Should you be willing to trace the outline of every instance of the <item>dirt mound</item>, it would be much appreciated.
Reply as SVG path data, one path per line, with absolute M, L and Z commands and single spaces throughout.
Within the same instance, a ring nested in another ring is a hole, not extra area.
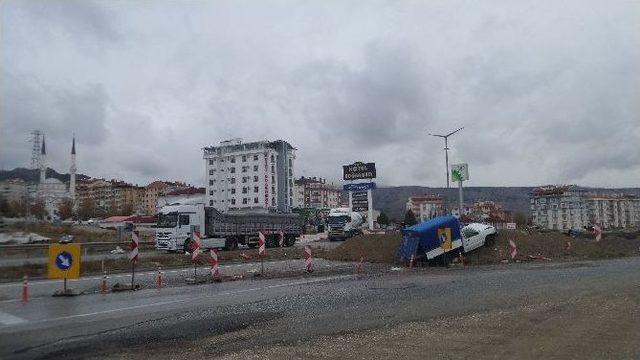
M 529 232 L 517 230 L 501 230 L 498 235 L 494 244 L 478 249 L 466 254 L 466 262 L 470 264 L 490 264 L 499 262 L 499 252 L 501 251 L 504 258 L 508 258 L 509 250 L 508 240 L 513 239 L 519 251 L 516 260 L 525 261 L 540 260 L 544 258 L 555 260 L 582 260 L 636 256 L 640 255 L 640 237 L 637 233 L 633 234 L 605 234 L 600 242 L 596 242 L 593 237 L 584 235 L 580 237 L 574 238 L 560 232 Z M 354 261 L 362 257 L 369 262 L 396 263 L 398 249 L 401 243 L 401 237 L 400 233 L 381 235 L 362 235 L 346 241 L 335 249 L 323 253 L 322 257 L 331 260 Z M 532 260 L 529 255 L 538 258 Z M 572 244 L 567 249 L 567 242 Z

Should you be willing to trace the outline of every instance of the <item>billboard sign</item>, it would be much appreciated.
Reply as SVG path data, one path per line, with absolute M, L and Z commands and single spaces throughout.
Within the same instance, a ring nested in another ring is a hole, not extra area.
M 369 179 L 376 178 L 376 170 L 375 163 L 368 163 L 356 162 L 349 165 L 343 165 L 343 180 L 352 180 Z
M 369 211 L 367 210 L 369 209 L 368 196 L 367 191 L 361 191 L 359 192 L 352 192 L 352 211 L 359 212 Z
M 361 191 L 372 190 L 376 189 L 376 183 L 374 182 L 367 182 L 369 183 L 348 184 L 343 185 L 343 190 L 346 191 Z
M 465 181 L 469 179 L 468 170 L 468 165 L 467 163 L 464 163 L 460 164 L 452 164 L 451 169 L 451 173 L 452 181 Z

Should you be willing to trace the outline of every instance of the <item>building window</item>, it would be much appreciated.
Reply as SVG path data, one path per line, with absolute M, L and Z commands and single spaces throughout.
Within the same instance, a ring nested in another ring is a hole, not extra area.
M 231 184 L 235 184 L 235 177 L 234 179 L 233 177 L 229 179 L 229 181 Z
M 235 173 L 235 167 L 231 167 L 230 169 L 230 173 Z
M 242 183 L 246 183 L 248 181 L 249 177 L 243 177 L 242 179 Z
M 212 169 L 210 170 L 209 171 L 209 175 L 214 175 L 214 170 Z
M 232 205 L 235 205 L 236 201 L 235 199 L 231 199 L 230 201 Z
M 258 176 L 254 176 L 254 180 L 252 181 L 257 182 L 258 182 L 258 178 L 259 180 Z
M 231 163 L 235 163 L 236 161 L 235 162 L 235 157 L 231 157 L 230 160 Z
M 242 193 L 245 194 L 247 193 L 247 188 L 245 187 L 242 188 Z
M 243 166 L 242 168 L 242 172 L 245 173 L 247 172 L 249 167 L 247 166 Z
M 258 167 L 259 169 L 258 165 L 254 165 L 253 167 L 253 171 L 258 171 Z
M 272 202 L 271 200 L 272 204 L 272 206 L 276 206 L 276 199 L 274 198 L 272 198 Z
M 210 196 L 214 195 L 213 194 L 213 190 L 210 190 L 209 193 Z
M 271 163 L 274 163 L 275 162 L 275 158 L 274 155 L 271 155 L 270 159 Z
M 290 167 L 294 166 L 292 164 L 292 159 L 289 159 L 289 167 Z
M 254 161 L 258 161 L 258 155 L 254 155 L 253 158 Z
M 210 200 L 209 203 L 210 206 L 213 206 L 213 200 Z
M 246 155 L 242 155 L 242 162 L 246 162 L 247 160 L 247 159 Z
M 254 204 L 257 204 L 258 203 L 258 199 L 256 196 L 254 199 Z
M 254 186 L 254 193 L 258 193 L 259 191 L 259 187 L 258 186 Z
M 231 188 L 230 192 L 231 190 L 231 194 L 235 194 L 236 193 L 236 189 L 235 188 Z
M 213 159 L 209 159 L 209 165 L 213 165 L 214 164 L 214 160 Z
M 243 204 L 247 204 L 248 203 L 247 198 L 243 198 Z
M 275 178 L 272 174 L 271 181 L 273 183 L 275 183 Z
M 212 186 L 213 184 L 213 180 L 209 180 L 209 185 Z

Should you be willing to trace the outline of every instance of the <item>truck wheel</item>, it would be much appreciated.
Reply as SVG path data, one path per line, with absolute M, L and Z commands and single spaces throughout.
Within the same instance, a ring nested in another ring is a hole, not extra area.
M 230 238 L 225 241 L 225 250 L 236 250 L 238 247 L 238 243 L 237 239 L 233 238 Z
M 486 236 L 485 241 L 485 246 L 490 247 L 491 247 L 495 244 L 496 236 L 492 234 L 493 235 L 490 235 Z
M 294 236 L 289 236 L 285 238 L 285 245 L 288 247 L 290 247 L 294 245 L 296 240 Z
M 192 243 L 192 239 L 189 239 L 189 238 L 185 240 L 183 248 L 183 250 L 186 254 L 188 252 L 189 254 L 192 250 L 191 243 Z

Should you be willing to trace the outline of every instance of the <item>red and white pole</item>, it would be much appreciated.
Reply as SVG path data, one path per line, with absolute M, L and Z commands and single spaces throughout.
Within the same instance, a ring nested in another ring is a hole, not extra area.
M 356 264 L 355 270 L 356 274 L 360 274 L 361 273 L 363 258 L 362 256 L 359 261 Z
M 157 288 L 159 289 L 163 287 L 162 273 L 161 266 L 158 266 L 157 275 Z
M 22 299 L 23 304 L 24 303 L 26 303 L 29 301 L 28 290 L 28 277 L 26 273 L 23 277 Z
M 409 268 L 413 268 L 414 266 L 415 256 L 413 253 L 410 258 L 409 267 Z
M 313 268 L 312 251 L 310 246 L 309 245 L 305 245 L 304 250 L 305 262 L 305 266 L 306 272 L 310 273 L 313 272 Z
M 103 277 L 101 282 L 101 286 L 100 289 L 102 294 L 106 294 L 107 292 L 107 274 L 105 269 L 103 272 Z
M 211 274 L 214 279 L 217 279 L 219 276 L 218 263 L 218 259 L 217 252 L 215 249 L 211 249 L 210 253 L 211 257 Z
M 279 247 L 284 247 L 284 233 L 281 229 L 281 231 L 279 231 Z
M 464 268 L 464 257 L 461 250 L 460 252 L 459 250 L 459 259 L 460 263 Z

